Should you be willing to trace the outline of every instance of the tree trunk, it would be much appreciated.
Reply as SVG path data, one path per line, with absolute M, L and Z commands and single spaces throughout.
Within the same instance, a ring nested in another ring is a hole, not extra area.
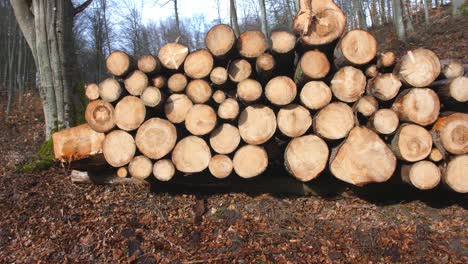
M 422 0 L 423 6 L 424 11 L 425 21 L 426 26 L 429 26 L 430 24 L 429 8 L 427 2 L 429 0 Z
M 344 102 L 349 103 L 355 102 L 364 94 L 366 86 L 366 78 L 362 71 L 351 66 L 348 66 L 343 68 L 336 72 L 331 82 L 331 88 L 334 95 L 340 100 Z
M 354 126 L 355 125 L 353 112 L 351 108 L 347 105 L 340 102 L 332 103 L 321 110 L 319 112 L 314 118 L 313 128 L 315 133 L 316 134 L 327 140 L 337 140 L 345 138 Z
M 240 36 L 241 33 L 240 32 L 237 15 L 236 5 L 235 0 L 230 0 L 230 13 L 232 25 L 234 29 L 236 36 Z
M 214 63 L 214 59 L 209 51 L 204 49 L 201 49 L 196 51 L 189 54 L 186 59 L 184 65 L 184 71 L 187 76 L 193 79 L 202 79 L 208 76 L 211 72 L 213 68 Z
M 209 163 L 209 170 L 212 176 L 217 177 L 215 178 L 222 179 L 227 178 L 228 176 L 232 174 L 233 168 L 233 163 L 230 157 L 229 157 L 225 155 L 216 155 L 211 158 L 211 159 Z
M 246 145 L 238 150 L 234 155 L 233 164 L 234 169 L 237 175 L 243 178 L 252 178 L 258 176 L 263 173 L 267 169 L 268 165 L 268 155 L 264 148 L 259 146 L 250 145 Z
M 216 113 L 213 108 L 207 105 L 201 104 L 195 104 L 188 112 L 185 121 L 185 126 L 190 133 L 197 136 L 201 136 L 209 134 L 216 126 L 217 118 Z
M 172 151 L 176 143 L 177 137 L 177 131 L 175 126 L 170 122 L 164 119 L 156 118 L 152 118 L 147 121 L 140 126 L 136 134 L 135 139 L 135 143 L 139 151 L 150 159 L 157 160 L 162 158 Z
M 178 3 L 177 1 L 179 0 L 173 0 L 174 6 L 174 12 L 176 24 L 176 29 L 177 37 L 181 37 L 180 25 L 179 18 L 178 7 Z
M 440 108 L 440 102 L 438 97 L 436 93 L 432 90 L 428 88 L 415 88 L 411 89 L 408 89 L 401 93 L 400 94 L 392 105 L 392 109 L 399 115 L 400 120 L 415 123 L 420 125 L 425 126 L 432 124 L 436 121 L 439 116 Z
M 268 38 L 269 34 L 268 30 L 267 17 L 265 5 L 265 0 L 258 0 L 259 2 L 260 10 L 261 24 L 261 28 L 264 35 Z
M 275 114 L 272 109 L 266 106 L 260 105 L 247 106 L 249 107 L 244 109 L 239 118 L 238 126 L 240 134 L 243 140 L 248 144 L 254 145 L 258 145 L 263 144 L 273 137 L 276 131 L 277 123 Z
M 178 142 L 174 149 L 172 153 L 172 161 L 177 170 L 187 174 L 197 173 L 202 171 L 208 168 L 211 157 L 211 152 L 209 147 L 206 142 L 202 139 L 198 137 L 194 136 L 188 136 Z
M 406 22 L 406 28 L 408 33 L 410 33 L 414 32 L 414 30 L 411 15 L 409 8 L 409 4 L 407 0 L 402 0 L 403 2 L 403 6 L 404 14 Z
M 401 0 L 392 0 L 393 20 L 395 29 L 399 40 L 405 42 L 406 42 L 406 34 L 404 25 L 401 7 Z
M 171 180 L 174 176 L 176 172 L 174 165 L 171 160 L 167 159 L 163 159 L 156 162 L 153 167 L 153 174 L 157 180 L 166 182 Z
M 140 98 L 132 96 L 127 96 L 120 100 L 117 104 L 115 108 L 114 115 L 114 120 L 117 126 L 121 129 L 127 131 L 132 131 L 138 129 L 145 120 L 146 116 L 146 108 L 143 102 Z
M 300 95 L 300 100 L 302 104 L 311 110 L 320 110 L 331 102 L 332 98 L 332 91 L 324 82 L 320 81 L 312 81 L 305 84 L 302 88 Z
M 409 162 L 415 162 L 420 161 L 428 157 L 432 150 L 432 145 L 433 141 L 431 136 L 429 132 L 424 128 L 418 125 L 410 124 L 402 124 L 396 133 L 392 141 L 391 145 L 392 149 L 397 157 L 401 160 Z
M 240 134 L 238 128 L 232 125 L 228 124 L 223 124 L 213 131 L 210 135 L 210 145 L 216 153 L 223 154 L 230 154 L 236 150 L 240 143 L 241 139 Z
M 312 117 L 308 109 L 299 105 L 291 104 L 283 108 L 282 107 L 278 113 L 277 121 L 279 130 L 286 136 L 292 138 L 299 137 L 303 135 L 308 131 L 312 124 Z
M 407 165 L 403 165 L 401 169 L 401 176 L 403 181 L 421 190 L 430 190 L 435 188 L 440 183 L 441 179 L 441 173 L 440 169 L 437 165 L 432 162 L 428 161 L 421 161 L 416 163 Z
M 116 168 L 128 165 L 135 155 L 136 151 L 136 147 L 134 138 L 127 132 L 120 130 L 116 130 L 106 135 L 102 147 L 102 151 L 106 160 L 108 164 Z

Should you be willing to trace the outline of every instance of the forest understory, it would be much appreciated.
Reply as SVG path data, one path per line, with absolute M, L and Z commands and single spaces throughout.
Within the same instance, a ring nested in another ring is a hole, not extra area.
M 43 139 L 43 113 L 37 93 L 29 91 L 24 96 L 21 107 L 16 103 L 12 115 L 6 120 L 0 111 L 0 263 L 59 263 L 79 262 L 188 263 L 310 263 L 321 262 L 336 263 L 393 262 L 430 263 L 468 263 L 467 196 L 436 190 L 429 192 L 417 192 L 410 188 L 391 189 L 383 193 L 378 190 L 352 188 L 335 195 L 303 197 L 255 193 L 191 193 L 185 192 L 167 193 L 163 190 L 151 191 L 145 186 L 85 186 L 72 184 L 64 169 L 58 163 L 48 170 L 37 173 L 16 173 L 16 169 L 34 159 Z M 408 44 L 400 44 L 389 28 L 380 28 L 373 32 L 384 50 L 392 49 L 400 53 L 410 48 L 421 47 L 430 48 L 441 58 L 468 60 L 466 36 L 468 32 L 468 17 L 457 20 L 442 15 L 434 20 L 429 30 L 421 29 L 409 37 Z M 6 101 L 0 101 L 2 112 Z

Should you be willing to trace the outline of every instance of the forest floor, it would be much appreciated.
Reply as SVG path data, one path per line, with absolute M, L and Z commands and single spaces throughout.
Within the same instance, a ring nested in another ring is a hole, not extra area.
M 43 126 L 42 113 L 38 97 L 34 92 L 25 95 L 22 107 L 16 109 L 7 121 L 0 111 L 0 263 L 67 263 L 71 262 L 100 263 L 108 262 L 159 263 L 310 263 L 323 262 L 332 263 L 397 262 L 426 263 L 468 263 L 468 196 L 439 191 L 426 193 L 416 192 L 412 195 L 400 194 L 398 189 L 387 191 L 393 194 L 375 192 L 370 194 L 352 188 L 340 195 L 301 197 L 269 194 L 223 193 L 180 193 L 151 192 L 146 186 L 85 186 L 72 184 L 64 169 L 58 165 L 39 173 L 15 173 L 15 169 L 34 158 L 43 138 Z M 441 58 L 456 58 L 467 61 L 467 18 L 457 21 L 442 18 L 428 31 L 411 36 L 409 47 L 421 46 L 434 49 Z M 376 35 L 385 39 L 385 48 L 404 50 L 392 35 L 385 37 L 382 28 Z M 0 109 L 4 109 L 4 102 L 0 102 Z

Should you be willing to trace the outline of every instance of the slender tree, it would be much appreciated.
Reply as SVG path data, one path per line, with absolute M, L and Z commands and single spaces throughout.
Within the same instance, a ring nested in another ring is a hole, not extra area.
M 235 0 L 230 0 L 230 10 L 231 22 L 236 35 L 238 36 L 240 35 L 240 31 L 239 26 L 237 15 L 236 3 Z
M 261 19 L 261 27 L 262 31 L 267 38 L 268 38 L 268 27 L 266 15 L 265 0 L 259 0 L 260 11 Z
M 401 6 L 401 0 L 392 0 L 393 17 L 394 25 L 399 41 L 400 40 L 405 42 L 406 40 L 406 34 L 403 21 Z

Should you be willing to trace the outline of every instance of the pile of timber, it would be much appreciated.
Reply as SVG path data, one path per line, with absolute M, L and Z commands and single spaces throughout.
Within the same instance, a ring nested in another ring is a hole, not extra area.
M 235 175 L 244 178 L 258 177 L 270 166 L 280 165 L 297 180 L 306 182 L 328 173 L 343 181 L 357 186 L 388 181 L 393 175 L 421 190 L 433 189 L 441 183 L 457 192 L 468 193 L 468 83 L 463 63 L 456 61 L 441 61 L 432 51 L 421 48 L 409 51 L 399 60 L 393 51 L 378 52 L 378 43 L 371 33 L 361 30 L 345 31 L 346 17 L 333 1 L 302 0 L 300 10 L 294 22 L 293 33 L 286 31 L 273 31 L 269 40 L 261 31 L 249 30 L 237 37 L 229 26 L 222 24 L 214 26 L 206 35 L 205 48 L 190 52 L 186 45 L 177 42 L 165 44 L 156 56 L 149 54 L 140 58 L 133 58 L 124 52 L 115 50 L 106 60 L 107 69 L 111 77 L 86 87 L 86 96 L 91 100 L 86 110 L 86 124 L 56 133 L 53 137 L 56 158 L 71 163 L 74 168 L 90 171 L 107 166 L 115 168 L 117 177 L 143 179 L 153 176 L 160 181 L 170 181 L 175 175 L 195 175 L 205 171 L 220 179 Z

